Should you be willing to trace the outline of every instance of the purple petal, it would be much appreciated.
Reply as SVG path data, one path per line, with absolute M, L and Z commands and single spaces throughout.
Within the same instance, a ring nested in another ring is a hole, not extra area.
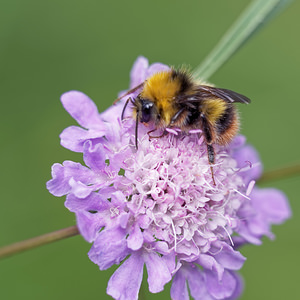
M 137 86 L 141 83 L 146 79 L 146 71 L 148 67 L 148 61 L 145 57 L 141 56 L 139 56 L 134 63 L 130 75 L 130 89 L 131 89 Z
M 235 272 L 230 272 L 233 277 L 235 278 L 236 282 L 236 287 L 233 293 L 227 300 L 232 300 L 239 299 L 242 293 L 244 288 L 244 284 L 243 279 L 240 275 Z
M 249 163 L 253 166 L 247 171 L 239 173 L 243 178 L 247 179 L 247 182 L 244 184 L 248 184 L 251 180 L 255 180 L 259 178 L 261 176 L 262 172 L 262 167 L 258 153 L 251 145 L 246 145 L 234 151 L 233 156 L 236 160 L 239 168 L 243 168 Z
M 221 264 L 224 268 L 232 270 L 239 270 L 243 265 L 246 259 L 239 251 L 235 251 L 232 247 L 225 243 L 220 243 L 220 246 L 222 250 L 215 254 L 214 257 L 217 261 L 217 262 Z
M 261 238 L 263 235 L 267 236 L 271 239 L 274 239 L 275 236 L 274 235 L 271 231 L 271 224 L 266 221 L 268 220 L 263 220 L 265 219 L 258 217 L 256 217 L 254 218 L 248 222 L 248 226 L 249 230 L 254 236 L 259 237 Z
M 76 198 L 73 194 L 69 194 L 66 199 L 65 204 L 65 205 L 69 210 L 73 212 L 84 211 L 91 211 L 99 213 L 108 212 L 108 216 L 110 216 L 110 209 L 112 206 L 111 202 L 107 200 L 108 197 L 101 190 L 101 194 L 99 193 L 93 193 L 88 197 L 84 199 Z M 113 189 L 109 188 L 107 188 L 112 194 L 113 190 Z M 105 192 L 106 188 L 102 190 Z
M 140 217 L 139 215 L 139 219 L 138 221 L 140 228 L 144 229 L 148 229 L 148 228 L 152 221 L 150 217 L 146 215 L 141 215 Z M 151 240 L 151 238 L 149 235 L 150 240 L 149 240 L 150 242 L 153 238 L 154 240 L 153 235 Z M 148 236 L 147 234 L 147 238 L 148 240 Z M 168 248 L 167 245 L 166 247 Z
M 71 161 L 65 161 L 62 165 L 57 163 L 53 164 L 51 173 L 53 178 L 47 182 L 47 190 L 55 196 L 59 197 L 67 194 L 73 189 L 69 183 L 72 178 L 77 181 L 83 182 L 85 184 L 90 184 L 94 182 L 92 180 L 93 176 L 93 172 L 79 163 L 75 163 Z
M 291 211 L 288 200 L 284 193 L 276 189 L 272 188 L 258 189 L 257 188 L 252 191 L 251 197 L 254 207 L 261 213 L 263 218 L 270 223 L 279 224 L 283 222 L 287 219 L 291 217 Z
M 196 300 L 214 300 L 214 298 L 208 293 L 203 273 L 199 268 L 192 264 L 191 264 L 187 273 L 188 287 L 189 285 L 190 292 L 192 297 Z
M 249 226 L 251 223 L 255 223 L 256 214 L 255 210 L 253 214 L 252 210 L 254 209 L 250 203 L 246 203 L 240 210 L 238 213 L 240 220 L 238 227 L 236 230 L 240 237 L 241 237 L 247 241 L 247 242 L 252 243 L 258 245 L 259 245 L 263 242 L 260 239 L 262 235 L 261 229 L 259 229 L 259 233 L 256 234 L 250 230 Z M 247 207 L 251 213 L 247 213 Z
M 71 126 L 65 129 L 64 129 L 60 135 L 61 143 L 62 146 L 72 151 L 77 152 L 83 152 L 83 147 L 84 143 L 88 140 L 93 140 L 94 145 L 97 141 L 99 141 L 101 137 L 105 135 L 105 128 L 100 129 L 96 130 L 86 130 L 81 128 L 77 126 Z
M 92 242 L 96 237 L 96 235 L 102 227 L 108 225 L 108 221 L 110 220 L 110 202 L 105 199 L 100 195 L 96 193 L 92 193 L 90 196 L 85 199 L 77 199 L 74 195 L 70 194 L 66 198 L 65 205 L 70 211 L 75 212 L 76 216 L 77 222 L 78 227 L 81 234 L 88 242 Z
M 103 143 L 107 143 L 109 150 L 112 152 L 116 152 L 113 150 L 120 150 L 120 147 L 123 147 L 129 143 L 129 139 L 130 139 L 129 135 L 124 132 L 128 126 L 129 125 L 125 126 L 125 122 L 121 123 L 121 121 L 116 122 L 111 124 L 107 124 L 106 130 L 105 133 L 105 139 L 103 139 Z M 133 124 L 132 122 L 129 122 L 130 125 Z M 121 128 L 123 129 L 121 132 Z
M 98 109 L 92 100 L 87 96 L 83 93 L 78 91 L 70 91 L 65 93 L 61 97 L 61 101 L 64 107 L 75 120 L 83 127 L 92 129 L 92 128 L 96 129 L 101 128 L 103 124 L 99 117 Z
M 246 240 L 246 239 L 241 236 L 232 236 L 232 240 L 234 244 L 234 249 L 238 249 L 242 247 L 243 246 L 249 242 L 247 241 Z
M 70 193 L 74 194 L 76 197 L 81 198 L 85 198 L 89 196 L 92 192 L 97 190 L 98 188 L 98 186 L 94 185 L 86 185 L 79 181 L 77 181 L 73 178 L 72 177 L 69 181 L 69 184 L 71 187 Z
M 187 264 L 185 263 L 176 273 L 174 277 L 171 289 L 171 295 L 172 299 L 176 300 L 183 299 L 189 299 L 187 285 L 188 284 L 192 298 L 196 300 L 215 300 L 215 298 L 208 292 L 206 284 L 206 278 L 202 270 L 198 268 L 194 263 Z
M 149 66 L 148 61 L 145 57 L 141 56 L 139 57 L 138 57 L 134 64 L 130 75 L 131 81 L 130 88 L 134 88 L 135 87 L 144 81 L 150 76 L 158 72 L 160 72 L 170 70 L 170 68 L 166 65 L 159 63 L 155 63 Z
M 215 259 L 215 258 L 210 255 L 204 254 L 200 254 L 199 257 L 196 262 L 201 266 L 206 269 L 216 272 L 217 275 L 219 280 L 221 280 L 223 276 L 224 271 L 224 267 L 218 263 Z
M 175 252 L 173 251 L 170 253 L 162 256 L 162 257 L 166 264 L 171 274 L 173 274 L 175 270 L 176 264 L 176 259 Z
M 205 271 L 207 288 L 210 294 L 217 299 L 222 299 L 230 297 L 234 292 L 236 288 L 237 284 L 236 278 L 232 276 L 233 275 L 229 272 L 225 270 L 222 280 L 220 282 L 213 272 L 209 271 Z
M 159 253 L 164 255 L 164 257 L 165 257 L 170 254 L 170 249 L 169 251 L 168 244 L 165 242 L 161 241 L 157 241 L 152 245 L 155 247 L 155 251 L 159 252 Z M 149 235 L 149 232 L 148 233 Z
M 119 120 L 117 119 L 121 119 L 121 115 L 125 102 L 123 99 L 122 100 L 114 105 L 113 105 L 100 114 L 100 118 L 104 121 L 111 124 L 114 124 Z M 123 94 L 125 93 L 120 93 L 120 97 Z
M 100 202 L 104 207 L 104 203 L 106 204 L 105 210 L 109 208 L 108 203 L 109 205 L 109 202 L 103 202 L 98 193 L 92 193 L 90 196 L 84 199 L 80 199 L 76 197 L 72 194 L 67 195 L 65 203 L 65 207 L 69 209 L 71 212 L 86 211 L 90 211 L 88 210 L 94 211 L 98 211 L 100 207 Z
M 77 222 L 79 230 L 85 239 L 90 242 L 94 240 L 99 231 L 102 227 L 111 228 L 115 227 L 121 223 L 125 217 L 128 221 L 128 214 L 122 210 L 124 203 L 125 196 L 120 192 L 115 192 L 112 187 L 101 189 L 101 193 L 92 193 L 86 198 L 80 199 L 71 194 L 68 195 L 65 204 L 68 209 L 76 214 Z M 111 198 L 109 202 L 108 198 Z
M 88 254 L 90 259 L 99 266 L 100 270 L 104 270 L 110 267 L 114 264 L 118 264 L 130 253 L 127 247 L 126 238 L 126 231 L 118 227 L 111 229 L 105 229 L 99 233 L 93 245 Z
M 170 292 L 172 300 L 189 300 L 189 295 L 187 285 L 186 278 L 183 271 L 180 269 L 181 270 L 177 271 L 173 279 L 171 288 Z
M 108 283 L 107 294 L 111 296 L 117 300 L 137 300 L 140 287 L 142 281 L 143 273 L 143 268 L 144 262 L 139 252 L 132 254 L 114 273 L 111 277 Z
M 251 243 L 257 244 L 261 244 L 260 238 L 264 235 L 268 236 L 269 238 L 273 238 L 274 236 L 270 230 L 272 224 L 280 224 L 291 216 L 291 211 L 286 197 L 282 192 L 272 188 L 262 189 L 254 188 L 251 194 L 251 202 L 247 203 L 247 202 L 241 207 L 238 213 L 241 219 L 241 223 L 237 231 L 239 235 Z
M 92 169 L 96 171 L 98 170 L 102 170 L 107 166 L 105 161 L 107 157 L 106 156 L 106 152 L 102 144 L 97 144 L 94 146 L 91 141 L 87 141 L 84 145 L 84 151 L 83 158 L 86 165 Z
M 120 191 L 116 191 L 110 194 L 110 196 L 112 205 L 115 205 L 113 206 L 121 208 L 125 207 L 127 201 L 125 195 Z M 101 193 L 102 195 L 102 190 Z
M 230 148 L 234 149 L 239 148 L 245 145 L 246 141 L 246 137 L 242 135 L 238 135 L 235 137 L 234 138 L 230 144 Z
M 134 224 L 133 228 L 132 229 L 129 233 L 128 240 L 127 238 L 128 247 L 133 250 L 137 250 L 141 248 L 143 244 L 143 235 L 141 230 L 138 224 Z
M 151 64 L 146 73 L 146 78 L 144 79 L 146 79 L 152 75 L 156 73 L 170 70 L 170 67 L 166 65 L 159 63 L 155 63 Z
M 261 245 L 262 243 L 261 239 L 260 239 L 262 234 L 260 230 L 260 234 L 256 234 L 256 236 L 251 230 L 250 232 L 249 225 L 246 223 L 241 223 L 239 226 L 238 230 L 237 228 L 237 233 L 244 239 L 249 243 L 251 243 L 257 245 Z M 243 244 L 243 243 L 244 242 L 240 243 Z
M 86 241 L 90 242 L 90 243 L 94 241 L 99 230 L 105 225 L 105 223 L 101 218 L 98 223 L 95 220 L 94 214 L 87 212 L 76 212 L 76 222 L 80 233 Z
M 172 277 L 167 264 L 165 260 L 156 253 L 155 252 L 151 252 L 147 253 L 145 250 L 143 257 L 144 255 L 144 260 L 147 268 L 148 276 L 149 291 L 153 293 L 157 293 L 163 290 L 165 284 L 170 281 Z
M 122 214 L 119 219 L 119 224 L 121 228 L 125 229 L 127 226 L 129 219 L 130 215 L 128 214 Z

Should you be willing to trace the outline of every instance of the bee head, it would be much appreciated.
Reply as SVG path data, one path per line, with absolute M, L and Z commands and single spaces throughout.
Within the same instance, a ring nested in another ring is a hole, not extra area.
M 153 120 L 153 116 L 154 117 L 156 113 L 155 111 L 155 107 L 153 102 L 147 99 L 143 99 L 138 96 L 135 102 L 136 103 L 136 107 L 137 117 L 141 123 L 148 123 Z
M 146 124 L 158 118 L 157 111 L 155 104 L 151 101 L 147 99 L 142 98 L 139 94 L 132 102 L 134 106 L 134 113 L 136 121 L 135 132 L 135 141 L 136 149 L 138 149 L 138 123 L 140 122 Z

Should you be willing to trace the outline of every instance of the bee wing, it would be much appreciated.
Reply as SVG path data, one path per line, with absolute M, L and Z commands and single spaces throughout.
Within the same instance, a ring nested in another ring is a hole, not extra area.
M 201 96 L 200 97 L 201 99 L 214 98 L 219 98 L 227 102 L 232 103 L 236 102 L 243 103 L 250 103 L 251 101 L 250 99 L 243 95 L 227 89 L 226 89 L 217 88 L 209 86 L 201 85 L 197 88 Z

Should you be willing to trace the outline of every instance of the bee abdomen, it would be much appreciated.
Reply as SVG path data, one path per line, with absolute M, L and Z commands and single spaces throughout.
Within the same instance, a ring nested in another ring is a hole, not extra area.
M 235 118 L 236 112 L 234 106 L 230 105 L 228 105 L 222 116 L 220 116 L 216 122 L 216 127 L 217 131 L 219 134 L 223 134 L 230 126 L 234 120 Z
M 217 120 L 215 125 L 217 133 L 217 143 L 221 145 L 224 145 L 230 143 L 233 138 L 237 133 L 239 128 L 239 124 L 238 115 L 234 106 L 232 105 L 228 105 L 225 111 L 219 119 Z

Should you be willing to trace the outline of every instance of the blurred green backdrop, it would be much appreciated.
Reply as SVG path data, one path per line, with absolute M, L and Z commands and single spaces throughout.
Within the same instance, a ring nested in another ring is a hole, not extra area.
M 101 111 L 110 105 L 119 91 L 128 88 L 130 68 L 138 55 L 145 55 L 151 63 L 157 61 L 176 66 L 187 64 L 196 67 L 214 46 L 223 34 L 250 2 L 237 0 L 185 1 L 138 1 L 54 0 L 50 1 L 30 0 L 2 0 L 0 4 L 0 38 L 1 152 L 0 159 L 1 171 L 0 246 L 73 225 L 75 221 L 74 215 L 64 208 L 64 199 L 51 196 L 45 188 L 46 181 L 50 179 L 50 167 L 55 162 L 62 162 L 67 159 L 81 161 L 81 156 L 70 152 L 59 145 L 59 134 L 66 127 L 75 123 L 62 107 L 59 98 L 63 92 L 73 89 L 83 91 L 95 101 Z M 252 39 L 224 66 L 210 80 L 218 86 L 233 89 L 250 97 L 254 101 L 248 106 L 239 106 L 242 114 L 242 132 L 259 151 L 266 170 L 289 163 L 299 161 L 299 69 L 300 65 L 299 48 L 300 2 L 295 0 L 284 12 Z M 0 261 L 0 299 L 111 299 L 105 293 L 107 282 L 113 270 L 102 272 L 86 256 L 90 245 L 78 236 Z M 242 253 L 248 258 L 242 271 L 247 286 L 241 299 L 296 299 L 299 285 L 300 203 L 297 191 L 299 176 L 266 184 L 280 188 L 288 195 L 293 211 L 293 218 L 283 225 L 273 228 L 277 238 L 274 242 L 266 239 L 261 247 L 249 246 L 242 249 Z M 164 292 L 158 295 L 147 294 L 146 299 L 169 299 L 169 285 Z

